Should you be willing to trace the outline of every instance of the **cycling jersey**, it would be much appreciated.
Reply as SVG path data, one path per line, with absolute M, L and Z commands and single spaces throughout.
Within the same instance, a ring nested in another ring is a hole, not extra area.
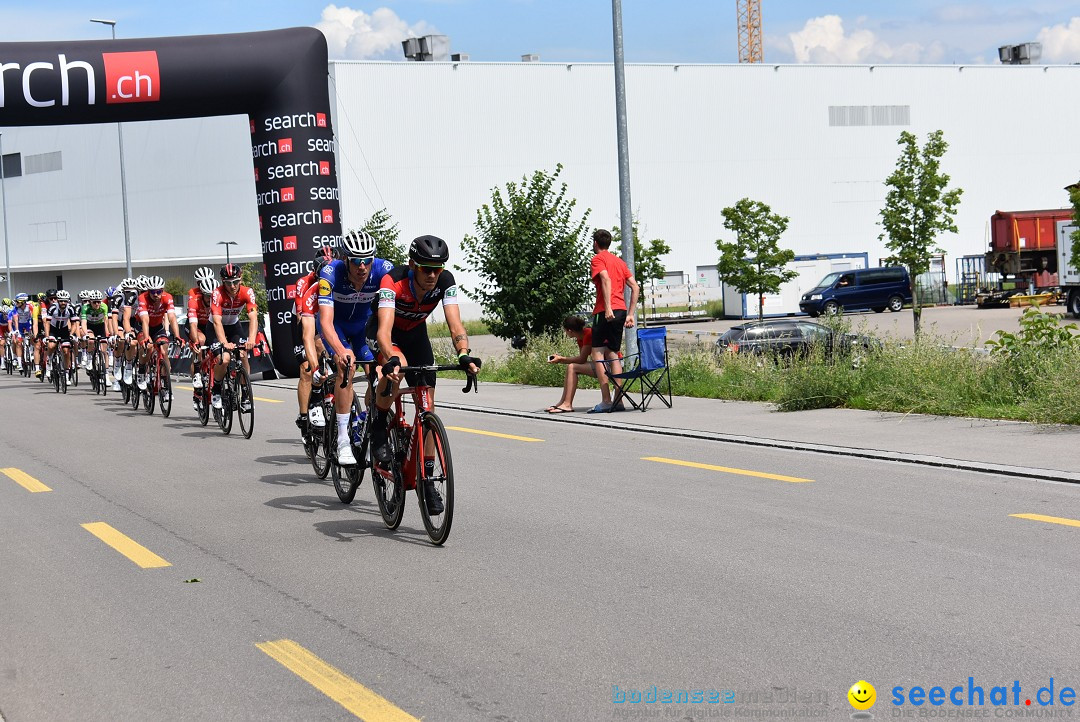
M 347 261 L 334 260 L 324 266 L 321 272 L 318 287 L 318 306 L 334 306 L 334 326 L 357 327 L 363 329 L 371 312 L 372 303 L 378 293 L 382 279 L 395 268 L 389 261 L 377 258 L 373 262 L 369 275 L 362 288 L 356 289 L 349 279 Z
M 90 303 L 85 303 L 81 311 L 81 319 L 88 325 L 103 325 L 107 316 L 111 312 L 106 303 L 99 303 L 97 309 L 94 309 Z
M 165 316 L 170 313 L 175 314 L 174 303 L 171 294 L 163 291 L 157 303 L 150 299 L 149 292 L 144 292 L 139 295 L 138 304 L 138 313 L 140 317 L 148 317 L 150 327 L 155 328 L 163 325 Z
M 317 282 L 318 278 L 313 272 L 297 280 L 295 288 L 295 316 L 298 320 L 302 317 L 315 317 L 317 308 L 319 286 Z
M 234 296 L 230 296 L 225 292 L 224 287 L 218 287 L 212 296 L 211 309 L 212 316 L 220 316 L 222 325 L 229 326 L 238 323 L 241 309 L 245 307 L 249 315 L 254 314 L 257 309 L 254 292 L 251 288 L 241 285 Z
M 124 291 L 122 304 L 118 309 L 120 325 L 123 324 L 125 310 L 130 310 L 129 321 L 133 331 L 138 331 L 138 307 L 139 295 L 137 291 L 132 290 Z
M 409 331 L 425 323 L 426 319 L 440 302 L 445 306 L 458 304 L 458 290 L 452 273 L 446 269 L 441 273 L 434 288 L 418 300 L 414 291 L 412 270 L 403 266 L 394 269 L 382 279 L 378 297 L 378 308 L 395 308 L 394 330 Z
M 189 323 L 205 324 L 210 322 L 211 307 L 209 300 L 206 299 L 199 288 L 189 288 L 188 297 L 187 317 Z
M 60 329 L 68 330 L 68 323 L 78 320 L 75 308 L 70 304 L 61 309 L 59 303 L 55 303 L 47 310 L 45 319 L 49 321 L 52 331 L 55 332 Z
M 17 306 L 13 309 L 9 315 L 9 320 L 12 325 L 17 327 L 20 332 L 25 333 L 32 329 L 32 323 L 34 315 L 34 311 L 29 303 L 25 303 L 21 309 Z

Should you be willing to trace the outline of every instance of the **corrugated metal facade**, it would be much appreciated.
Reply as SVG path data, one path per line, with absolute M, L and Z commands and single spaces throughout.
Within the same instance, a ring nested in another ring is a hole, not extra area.
M 876 223 L 885 195 L 883 181 L 896 164 L 898 135 L 905 128 L 921 136 L 940 127 L 951 145 L 943 167 L 965 191 L 957 221 L 961 233 L 940 239 L 950 257 L 985 251 L 987 221 L 994 211 L 1066 205 L 1064 187 L 1080 174 L 1080 137 L 1074 130 L 1080 99 L 1072 90 L 1080 76 L 1080 66 L 909 66 L 633 65 L 626 67 L 633 204 L 647 238 L 662 237 L 674 248 L 666 266 L 689 273 L 716 260 L 714 239 L 726 236 L 719 210 L 745 196 L 764 201 L 792 221 L 783 243 L 799 254 L 868 252 L 872 264 L 885 253 Z M 330 65 L 345 225 L 359 225 L 376 209 L 386 207 L 400 224 L 403 238 L 433 232 L 455 243 L 472 230 L 477 208 L 490 199 L 492 188 L 562 162 L 565 182 L 594 227 L 616 225 L 619 218 L 612 66 L 588 64 L 371 63 L 337 62 Z M 133 257 L 137 265 L 160 266 L 163 258 L 183 267 L 224 255 L 220 240 L 236 240 L 233 257 L 252 258 L 260 253 L 248 130 L 243 117 L 127 124 L 125 138 Z M 7 180 L 12 266 L 45 278 L 58 270 L 123 266 L 123 232 L 115 125 L 2 130 L 4 153 L 62 155 L 34 161 L 40 168 L 63 167 Z

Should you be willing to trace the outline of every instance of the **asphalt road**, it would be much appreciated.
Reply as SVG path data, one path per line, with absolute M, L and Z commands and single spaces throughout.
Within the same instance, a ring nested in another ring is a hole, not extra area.
M 453 532 L 444 548 L 429 545 L 413 501 L 396 533 L 384 529 L 366 479 L 352 507 L 339 504 L 330 483 L 315 480 L 292 426 L 294 395 L 286 389 L 259 387 L 253 439 L 201 427 L 182 396 L 168 420 L 123 408 L 116 397 L 94 398 L 83 385 L 62 397 L 40 384 L 2 376 L 0 402 L 6 422 L 0 433 L 0 548 L 0 712 L 8 722 L 43 720 L 586 720 L 649 712 L 686 720 L 742 709 L 775 713 L 796 708 L 815 718 L 849 719 L 848 688 L 862 678 L 878 687 L 877 717 L 893 716 L 889 690 L 898 686 L 1007 685 L 1018 679 L 1028 697 L 1053 677 L 1058 688 L 1080 686 L 1076 575 L 1080 527 L 1010 516 L 1019 513 L 1080 520 L 1080 488 L 890 463 L 447 411 L 458 492 Z M 653 687 L 733 691 L 734 704 L 637 704 L 616 700 Z M 143 568 L 82 526 L 120 533 L 169 565 Z M 34 479 L 51 490 L 32 493 Z

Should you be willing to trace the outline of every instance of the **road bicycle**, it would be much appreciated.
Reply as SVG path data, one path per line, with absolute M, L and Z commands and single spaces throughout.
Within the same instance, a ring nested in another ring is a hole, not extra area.
M 343 466 L 339 464 L 337 455 L 338 441 L 338 430 L 333 392 L 335 388 L 333 370 L 331 376 L 323 382 L 322 415 L 325 419 L 321 444 L 337 495 L 342 503 L 349 504 L 354 500 L 356 492 L 363 480 L 367 465 L 368 434 L 366 424 L 369 414 L 364 411 L 360 400 L 354 392 L 347 428 L 356 461 L 355 465 Z M 348 384 L 348 378 L 342 378 L 338 389 L 344 389 Z M 354 362 L 355 368 L 361 368 L 363 362 Z M 331 393 L 325 392 L 328 387 Z
M 66 394 L 69 382 L 69 375 L 72 379 L 72 386 L 77 385 L 77 372 L 67 368 L 65 358 L 64 349 L 70 350 L 71 346 L 70 341 L 59 341 L 51 336 L 47 341 L 57 344 L 50 355 L 50 379 L 54 385 L 54 390 L 58 393 Z
M 206 426 L 211 415 L 212 403 L 212 376 L 215 358 L 214 353 L 208 353 L 210 346 L 196 346 L 190 343 L 192 351 L 192 364 L 196 371 L 202 378 L 202 387 L 193 390 L 193 404 L 201 425 Z M 214 408 L 215 422 L 220 424 L 220 411 Z
M 102 348 L 103 344 L 107 343 L 106 339 L 94 339 L 93 348 L 90 358 L 90 366 L 86 373 L 90 379 L 92 387 L 96 394 L 105 395 L 108 389 L 107 378 L 106 356 Z
M 222 405 L 221 411 L 214 409 L 215 416 L 223 433 L 227 435 L 231 432 L 234 411 L 240 423 L 241 430 L 245 438 L 249 439 L 253 433 L 254 421 L 254 399 L 249 377 L 243 366 L 243 358 L 246 352 L 243 346 L 247 343 L 247 338 L 240 338 L 237 342 L 222 380 L 220 393 Z
M 305 451 L 318 478 L 325 479 L 330 470 L 330 453 L 327 444 L 327 425 L 334 420 L 333 411 L 334 369 L 327 356 L 323 355 L 320 359 L 318 373 L 321 378 L 319 383 L 312 383 L 307 417 L 303 422 L 302 437 Z
M 32 341 L 25 336 L 22 337 L 22 368 L 21 372 L 24 377 L 30 378 L 34 371 L 34 357 Z
M 163 417 L 168 418 L 171 413 L 172 403 L 172 395 L 171 376 L 165 357 L 169 343 L 166 339 L 156 339 L 150 351 L 153 357 L 146 365 L 145 369 L 140 367 L 136 368 L 136 395 L 141 394 L 145 412 L 153 415 L 155 403 L 158 403 Z M 140 385 L 145 385 L 145 389 L 139 389 Z
M 454 476 L 449 443 L 443 423 L 434 412 L 430 386 L 421 384 L 392 391 L 388 388 L 383 395 L 394 394 L 393 405 L 389 414 L 387 436 L 392 459 L 384 465 L 375 460 L 374 451 L 368 443 L 376 500 L 384 523 L 390 529 L 397 529 L 403 517 L 406 491 L 416 491 L 421 515 L 428 537 L 433 544 L 442 545 L 449 535 L 454 511 Z M 460 365 L 400 366 L 399 373 L 461 371 Z M 426 496 L 428 483 L 442 498 L 444 508 L 442 514 L 429 514 Z M 413 423 L 408 425 L 403 409 L 402 396 L 410 396 L 414 407 Z M 475 376 L 469 375 L 463 392 L 477 391 L 477 381 Z M 369 418 L 374 411 L 374 394 L 368 412 Z M 425 470 L 425 461 L 432 461 L 430 473 Z
M 15 360 L 13 335 L 9 335 L 6 337 L 3 363 L 4 369 L 8 375 L 13 375 L 15 367 Z

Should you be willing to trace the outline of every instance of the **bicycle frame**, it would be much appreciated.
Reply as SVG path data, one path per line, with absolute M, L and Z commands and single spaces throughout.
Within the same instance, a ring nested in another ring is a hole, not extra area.
M 424 442 L 422 418 L 424 414 L 433 412 L 434 404 L 430 385 L 417 385 L 419 386 L 399 388 L 395 393 L 392 408 L 393 416 L 388 428 L 396 428 L 407 430 L 406 439 L 402 440 L 409 451 L 399 465 L 405 490 L 415 490 L 417 482 L 416 472 L 418 467 L 417 449 L 423 454 Z M 412 425 L 407 424 L 402 396 L 411 396 L 415 411 Z M 393 481 L 393 472 L 376 464 L 373 471 L 389 481 Z

